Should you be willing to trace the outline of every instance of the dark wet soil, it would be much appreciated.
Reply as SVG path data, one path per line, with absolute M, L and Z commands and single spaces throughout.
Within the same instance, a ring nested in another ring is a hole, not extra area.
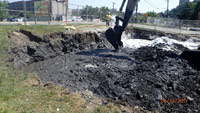
M 131 49 L 124 49 L 118 53 L 112 53 L 111 50 L 106 48 L 111 46 L 105 41 L 105 38 L 103 34 L 90 33 L 80 34 L 75 34 L 55 33 L 50 35 L 42 37 L 38 37 L 40 41 L 35 41 L 35 39 L 29 41 L 27 40 L 19 46 L 11 49 L 11 55 L 16 66 L 17 67 L 23 69 L 24 72 L 36 72 L 42 81 L 49 82 L 49 81 L 66 86 L 72 91 L 78 91 L 89 90 L 98 95 L 118 101 L 128 103 L 134 106 L 135 105 L 148 108 L 149 110 L 158 109 L 164 112 L 178 112 L 182 113 L 187 112 L 200 112 L 200 71 L 193 65 L 192 65 L 186 60 L 179 56 L 176 52 L 163 50 L 158 47 L 160 46 L 152 47 L 143 47 L 135 50 Z M 170 101 L 170 99 L 186 99 L 187 101 L 180 103 L 177 101 Z M 23 32 L 17 31 L 22 35 L 17 35 L 28 39 L 29 35 L 25 35 Z M 11 39 L 18 36 L 12 34 Z M 164 99 L 169 101 L 161 101 Z M 174 39 L 178 38 L 174 36 Z M 142 34 L 140 34 L 141 38 Z

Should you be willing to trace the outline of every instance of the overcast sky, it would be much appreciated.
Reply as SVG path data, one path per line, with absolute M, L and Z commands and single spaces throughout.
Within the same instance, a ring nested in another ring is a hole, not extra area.
M 167 0 L 140 0 L 139 5 L 139 7 L 138 12 L 145 13 L 149 11 L 162 12 L 166 10 L 167 8 Z M 73 5 L 73 4 L 82 5 L 90 5 L 94 7 L 98 7 L 105 6 L 111 8 L 113 7 L 113 2 L 117 3 L 116 4 L 115 7 L 118 8 L 119 8 L 123 0 L 69 0 L 69 4 L 70 3 L 69 7 L 74 8 L 78 7 Z M 179 3 L 179 0 L 169 0 L 169 9 L 175 8 Z M 15 1 L 21 1 L 19 0 L 9 0 L 10 2 Z

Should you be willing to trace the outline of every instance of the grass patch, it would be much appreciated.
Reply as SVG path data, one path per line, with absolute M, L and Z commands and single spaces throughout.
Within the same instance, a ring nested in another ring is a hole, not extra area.
M 59 85 L 55 86 L 44 87 L 44 85 L 37 76 L 38 75 L 33 74 L 25 75 L 19 71 L 16 70 L 4 64 L 0 64 L 0 112 L 3 113 L 54 113 L 59 111 L 61 113 L 121 113 L 120 109 L 114 105 L 113 104 L 103 105 L 96 108 L 92 111 L 88 110 L 86 106 L 88 104 L 79 94 L 75 93 L 69 93 L 69 90 L 66 89 Z
M 52 32 L 61 31 L 66 31 L 62 26 L 49 26 L 51 27 L 45 26 L 27 26 L 18 25 L 14 26 L 0 26 L 0 113 L 53 113 L 57 112 L 64 113 L 113 113 L 119 113 L 120 111 L 117 106 L 111 105 L 100 106 L 92 111 L 89 111 L 86 107 L 87 103 L 79 94 L 73 93 L 69 93 L 69 91 L 61 86 L 57 86 L 51 85 L 53 86 L 44 87 L 44 85 L 37 76 L 36 74 L 31 74 L 25 75 L 20 71 L 12 67 L 10 63 L 3 61 L 7 56 L 6 51 L 10 44 L 9 40 L 7 39 L 8 33 L 13 30 L 24 29 L 33 32 L 34 34 L 41 35 L 47 34 Z
M 34 112 L 39 113 L 43 112 L 45 113 L 61 111 L 60 112 L 70 113 L 74 113 L 87 112 L 87 111 L 84 106 L 86 106 L 86 102 L 77 94 L 70 94 L 66 93 L 66 89 L 60 86 L 44 87 L 35 74 L 29 74 L 28 76 L 24 76 L 23 73 L 18 72 L 15 70 L 11 70 L 8 66 L 8 68 L 1 66 L 0 71 L 0 110 L 1 112 L 10 113 L 27 113 Z

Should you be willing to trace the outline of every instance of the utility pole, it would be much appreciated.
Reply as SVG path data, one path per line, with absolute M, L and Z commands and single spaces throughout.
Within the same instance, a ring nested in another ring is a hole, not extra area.
M 136 12 L 135 23 L 137 23 L 138 11 L 138 2 L 136 5 Z
M 51 17 L 51 7 L 52 9 L 51 4 L 51 0 L 48 0 L 48 14 L 49 18 L 48 21 L 48 25 L 50 25 Z
M 77 17 L 78 17 L 80 13 L 79 10 L 79 4 L 77 7 Z
M 87 14 L 86 17 L 87 15 L 86 20 L 87 22 L 88 20 L 88 6 L 86 6 L 87 10 L 86 14 L 87 12 Z
M 66 4 L 66 24 L 67 26 L 67 22 L 68 12 L 68 0 L 65 0 Z
M 102 11 L 100 11 L 100 19 L 102 22 Z
M 26 17 L 27 19 L 26 12 L 26 2 L 27 1 L 23 0 L 24 12 L 24 23 L 26 26 Z
M 114 7 L 116 3 L 113 2 L 113 13 L 115 13 L 115 7 Z
M 169 16 L 169 0 L 167 0 L 167 19 Z

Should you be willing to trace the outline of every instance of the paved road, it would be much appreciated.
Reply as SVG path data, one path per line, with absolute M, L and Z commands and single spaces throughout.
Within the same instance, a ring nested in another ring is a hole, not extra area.
M 66 22 L 69 24 L 90 24 L 101 25 L 105 25 L 105 23 L 99 22 Z M 48 21 L 39 21 L 35 23 L 34 21 L 29 21 L 28 20 L 27 25 L 48 25 L 49 24 Z M 0 25 L 24 25 L 24 22 L 0 22 Z M 50 25 L 65 25 L 65 21 L 52 21 L 51 20 Z
M 169 33 L 174 33 L 187 35 L 196 37 L 200 37 L 200 31 L 191 31 L 183 29 L 174 28 L 170 28 L 155 26 L 148 25 L 138 24 L 130 24 L 130 26 L 134 26 L 136 27 L 148 29 L 161 31 Z M 97 25 L 105 25 L 105 23 L 103 22 L 68 22 L 68 24 L 79 24 L 92 25 L 90 24 Z M 0 22 L 0 25 L 24 25 L 24 22 Z M 50 25 L 65 25 L 65 22 L 61 21 L 52 21 L 51 20 Z M 46 21 L 40 22 L 42 21 L 36 23 L 38 25 L 48 25 L 48 22 Z M 36 22 L 32 21 L 30 23 L 30 21 L 26 23 L 29 25 L 35 25 L 35 23 Z

